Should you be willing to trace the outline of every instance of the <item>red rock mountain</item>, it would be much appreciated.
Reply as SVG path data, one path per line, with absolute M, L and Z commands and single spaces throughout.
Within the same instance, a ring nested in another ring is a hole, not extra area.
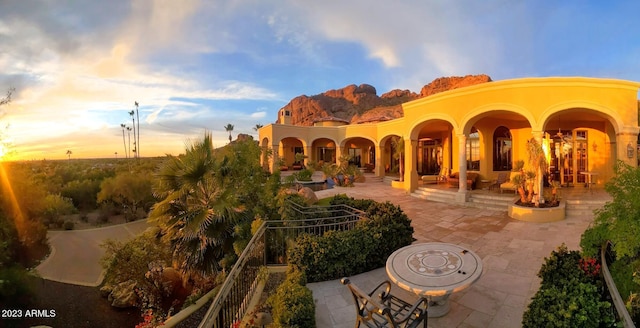
M 293 125 L 310 126 L 320 120 L 340 120 L 354 124 L 395 119 L 403 116 L 402 103 L 428 96 L 441 92 L 458 88 L 492 81 L 488 75 L 468 75 L 463 77 L 442 77 L 436 79 L 422 88 L 419 95 L 409 90 L 393 90 L 378 96 L 375 88 L 369 84 L 349 85 L 341 89 L 327 91 L 321 94 L 310 96 L 302 95 L 291 100 L 283 109 L 291 111 L 291 121 Z

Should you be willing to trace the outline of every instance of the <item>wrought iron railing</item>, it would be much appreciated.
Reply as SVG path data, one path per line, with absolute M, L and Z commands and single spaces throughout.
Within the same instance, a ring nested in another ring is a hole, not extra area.
M 300 219 L 292 220 L 286 220 L 268 221 L 267 229 L 265 233 L 266 265 L 285 265 L 288 263 L 287 258 L 287 251 L 291 245 L 300 234 L 304 233 L 316 235 L 323 235 L 325 232 L 335 230 L 349 230 L 353 228 L 357 221 L 361 220 L 364 216 L 364 212 L 360 210 L 344 205 L 304 207 L 292 202 L 288 204 Z
M 358 220 L 364 219 L 364 212 L 345 205 L 304 207 L 292 202 L 287 203 L 300 219 L 294 220 L 277 220 L 264 222 L 252 238 L 230 272 L 200 324 L 199 328 L 230 328 L 246 314 L 247 307 L 253 296 L 258 283 L 258 272 L 261 265 L 283 265 L 287 264 L 286 253 L 288 248 L 300 234 L 305 233 L 321 235 L 330 230 L 348 230 L 353 228 Z
M 242 319 L 245 313 L 257 286 L 259 268 L 265 264 L 265 255 L 264 234 L 266 230 L 267 223 L 265 221 L 254 235 L 231 270 L 200 324 L 199 328 L 209 327 L 218 328 L 229 328 L 236 322 Z
M 633 321 L 617 288 L 609 270 L 608 265 L 608 260 L 610 260 L 610 242 L 606 242 L 601 249 L 600 260 L 601 258 L 603 276 L 609 292 L 611 296 L 612 302 L 615 308 L 618 315 L 619 320 L 621 321 L 624 328 L 635 328 Z

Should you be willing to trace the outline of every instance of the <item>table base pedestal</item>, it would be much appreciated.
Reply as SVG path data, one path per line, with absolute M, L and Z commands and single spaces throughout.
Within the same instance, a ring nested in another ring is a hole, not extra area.
M 449 295 L 433 297 L 428 297 L 428 317 L 432 318 L 441 317 L 447 314 L 450 310 L 450 306 Z

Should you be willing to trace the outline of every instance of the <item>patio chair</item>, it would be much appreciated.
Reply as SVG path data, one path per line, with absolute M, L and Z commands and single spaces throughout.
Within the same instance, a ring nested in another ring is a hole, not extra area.
M 373 328 L 384 327 L 394 327 L 413 328 L 418 327 L 422 322 L 424 328 L 427 328 L 427 311 L 428 301 L 423 297 L 413 305 L 391 294 L 390 291 L 391 285 L 389 281 L 384 281 L 369 293 L 365 293 L 347 278 L 342 278 L 341 283 L 347 286 L 350 290 L 354 299 L 357 313 L 357 317 L 356 328 L 363 324 L 367 327 Z
M 500 185 L 506 182 L 507 182 L 508 176 L 507 178 L 507 173 L 503 172 L 500 172 L 498 175 L 497 179 L 489 186 L 489 190 L 492 190 L 497 187 L 498 188 L 500 188 Z
M 437 182 L 437 184 L 443 183 L 447 184 L 448 180 L 450 173 L 449 169 L 446 167 L 442 167 L 440 172 L 436 180 Z

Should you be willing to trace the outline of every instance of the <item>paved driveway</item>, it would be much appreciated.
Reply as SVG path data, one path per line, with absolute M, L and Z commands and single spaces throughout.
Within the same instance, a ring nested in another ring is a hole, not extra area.
M 99 262 L 105 251 L 99 245 L 107 239 L 112 239 L 122 241 L 129 239 L 151 226 L 144 220 L 124 224 L 92 229 L 64 231 L 49 231 L 47 235 L 51 248 L 51 253 L 36 269 L 39 275 L 45 279 L 66 283 L 87 286 L 98 286 L 103 280 L 103 270 Z

